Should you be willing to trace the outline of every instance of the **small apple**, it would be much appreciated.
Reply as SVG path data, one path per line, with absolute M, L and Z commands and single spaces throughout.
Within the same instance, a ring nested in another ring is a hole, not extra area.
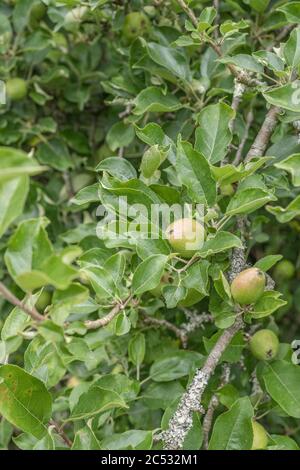
M 205 232 L 204 228 L 200 223 L 193 219 L 183 218 L 176 221 L 169 225 L 166 231 L 166 236 L 171 246 L 175 252 L 186 258 L 192 257 L 195 253 L 198 250 L 202 247 L 204 240 Z
M 122 32 L 124 38 L 127 42 L 131 42 L 138 37 L 142 37 L 148 34 L 149 30 L 150 30 L 151 24 L 148 18 L 145 14 L 138 12 L 130 12 L 125 18 Z
M 253 420 L 252 422 L 253 436 L 253 441 L 251 450 L 262 450 L 266 448 L 268 443 L 268 437 L 265 429 L 262 425 L 257 422 Z
M 295 273 L 295 269 L 294 264 L 290 261 L 286 259 L 279 261 L 274 270 L 274 278 L 277 280 L 287 280 L 292 279 Z
M 16 77 L 14 78 L 10 78 L 6 83 L 6 92 L 8 97 L 13 101 L 19 101 L 26 97 L 27 93 L 27 84 L 25 80 L 21 78 Z
M 279 342 L 278 338 L 272 330 L 266 329 L 262 329 L 255 333 L 250 340 L 249 344 L 251 352 L 252 352 L 253 356 L 260 360 L 264 360 L 268 361 L 273 359 L 277 355 L 279 347 Z
M 52 293 L 44 289 L 39 296 L 39 297 L 35 305 L 36 309 L 40 312 L 42 313 L 51 303 L 52 299 Z
M 30 11 L 29 23 L 30 27 L 34 29 L 38 27 L 40 23 L 41 19 L 42 20 L 46 13 L 47 9 L 46 5 L 40 1 L 34 3 Z
M 79 379 L 77 377 L 73 376 L 72 376 L 68 379 L 67 383 L 67 387 L 72 389 L 79 385 L 81 383 Z
M 234 188 L 232 184 L 223 184 L 225 185 L 221 185 L 220 188 L 221 195 L 226 196 L 232 196 L 235 192 Z
M 263 294 L 265 287 L 266 281 L 265 274 L 259 269 L 254 267 L 245 270 L 241 272 L 236 276 L 231 285 L 231 290 L 232 296 L 235 302 L 241 305 L 245 305 L 254 304 Z

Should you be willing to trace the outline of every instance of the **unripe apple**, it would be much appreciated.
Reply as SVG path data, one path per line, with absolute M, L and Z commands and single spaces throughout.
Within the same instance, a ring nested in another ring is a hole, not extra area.
M 77 377 L 73 376 L 69 378 L 67 382 L 67 387 L 72 389 L 79 385 L 81 383 L 79 379 Z
M 166 235 L 169 242 L 175 252 L 186 258 L 192 257 L 196 251 L 202 247 L 204 240 L 205 232 L 204 228 L 200 223 L 193 219 L 188 218 L 184 218 L 176 221 L 169 225 L 166 231 Z
M 138 12 L 130 12 L 125 18 L 122 32 L 124 37 L 126 41 L 131 42 L 138 37 L 142 37 L 148 34 L 149 30 L 150 30 L 151 24 L 148 18 L 145 14 Z
M 40 22 L 46 14 L 47 8 L 45 4 L 41 2 L 36 2 L 38 3 L 34 3 L 30 11 L 29 23 L 30 27 L 34 29 L 38 27 Z
M 253 356 L 260 360 L 264 360 L 268 361 L 273 359 L 277 355 L 279 347 L 279 341 L 277 337 L 274 332 L 268 329 L 262 329 L 255 333 L 250 340 L 249 344 L 251 352 L 252 352 Z
M 257 422 L 253 420 L 252 422 L 253 436 L 253 441 L 251 450 L 261 450 L 266 448 L 268 443 L 268 437 L 265 429 L 262 425 Z
M 225 184 L 220 186 L 220 191 L 223 196 L 232 196 L 235 192 L 234 188 L 232 184 Z
M 40 312 L 44 312 L 47 306 L 51 304 L 52 297 L 52 293 L 44 289 L 39 296 L 39 297 L 35 305 L 36 309 Z
M 6 84 L 6 92 L 8 97 L 13 101 L 17 101 L 21 100 L 26 97 L 27 93 L 27 84 L 25 80 L 21 78 L 15 77 L 17 78 L 12 78 L 7 81 Z
M 295 269 L 294 264 L 290 261 L 286 259 L 279 261 L 274 270 L 274 278 L 278 280 L 287 280 L 292 279 L 295 273 Z
M 245 270 L 238 274 L 233 281 L 231 285 L 231 290 L 232 296 L 235 302 L 242 305 L 254 304 L 263 294 L 265 287 L 266 281 L 265 274 L 259 269 L 254 267 Z

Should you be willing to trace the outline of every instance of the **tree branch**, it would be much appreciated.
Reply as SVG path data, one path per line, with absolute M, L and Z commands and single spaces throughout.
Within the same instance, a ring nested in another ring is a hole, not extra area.
M 85 321 L 85 325 L 88 330 L 92 330 L 100 328 L 105 326 L 113 320 L 120 312 L 121 311 L 125 309 L 128 304 L 132 299 L 132 295 L 131 297 L 130 295 L 124 303 L 119 303 L 105 316 L 96 320 L 89 320 Z
M 34 320 L 39 322 L 44 321 L 44 317 L 34 308 L 30 308 L 27 306 L 14 295 L 1 281 L 0 283 L 0 294 L 10 303 L 16 307 L 17 307 L 23 311 L 27 314 Z
M 208 451 L 210 430 L 211 430 L 213 419 L 215 409 L 219 406 L 219 400 L 216 394 L 213 394 L 208 406 L 207 411 L 204 418 L 202 427 L 203 429 L 203 448 Z M 228 383 L 230 379 L 230 367 L 227 365 L 225 365 L 222 376 L 220 384 L 218 390 Z
M 252 77 L 244 71 L 240 71 L 235 65 L 228 63 L 226 65 L 234 77 L 241 83 L 247 86 L 252 87 L 259 85 L 262 85 L 260 81 Z M 196 29 L 198 26 L 198 21 L 192 9 L 190 9 L 184 0 L 177 0 L 178 3 L 189 18 L 195 27 Z M 218 44 L 216 44 L 212 39 L 209 43 L 219 57 L 222 57 L 223 55 L 222 51 Z
M 274 131 L 277 124 L 280 112 L 280 108 L 272 106 L 269 110 L 261 127 L 259 132 L 246 157 L 245 161 L 249 161 L 253 158 L 263 156 L 268 145 L 270 139 Z
M 199 315 L 189 312 L 185 312 L 188 317 L 188 322 L 183 324 L 179 327 L 177 327 L 173 324 L 164 319 L 159 319 L 148 315 L 143 312 L 143 318 L 144 322 L 150 325 L 158 326 L 166 328 L 175 333 L 176 337 L 178 337 L 182 344 L 183 348 L 187 348 L 188 335 L 194 331 L 198 328 L 203 325 L 203 323 L 212 321 L 212 315 L 205 313 Z
M 202 369 L 198 369 L 188 389 L 182 397 L 175 413 L 170 420 L 168 430 L 162 433 L 162 438 L 164 442 L 164 446 L 166 450 L 177 450 L 182 448 L 186 436 L 192 425 L 192 416 L 194 411 L 202 412 L 201 399 L 211 376 L 212 376 L 224 352 L 237 332 L 243 327 L 243 320 L 239 315 L 234 324 L 229 328 L 223 332 L 208 356 Z

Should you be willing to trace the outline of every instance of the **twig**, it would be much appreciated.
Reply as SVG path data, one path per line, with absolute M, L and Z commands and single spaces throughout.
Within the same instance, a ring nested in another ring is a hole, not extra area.
M 219 404 L 219 400 L 216 394 L 213 394 L 208 406 L 207 411 L 203 420 L 203 426 L 202 424 L 203 432 L 203 446 L 205 450 L 208 450 L 210 432 L 213 420 L 214 412 Z M 220 384 L 218 390 L 228 383 L 230 379 L 230 367 L 226 364 L 224 368 Z
M 72 441 L 71 441 L 63 430 L 55 421 L 51 420 L 50 423 L 55 429 L 57 432 L 61 437 L 68 447 L 71 448 L 73 444 Z
M 179 338 L 184 348 L 187 346 L 187 335 L 185 331 L 177 327 L 173 324 L 164 319 L 160 319 L 153 317 L 148 316 L 148 315 L 143 312 L 143 321 L 147 324 L 158 326 L 166 328 L 175 333 L 176 337 Z
M 242 100 L 244 94 L 246 90 L 246 84 L 245 86 L 242 82 L 241 84 L 235 77 L 234 84 L 234 90 L 232 102 L 231 107 L 235 112 L 235 116 L 236 114 L 239 106 Z M 231 133 L 234 129 L 235 118 L 234 118 L 230 121 L 229 126 Z
M 216 11 L 216 15 L 214 23 L 217 25 L 218 25 L 220 20 L 219 7 L 219 0 L 213 0 L 213 5 Z M 217 27 L 214 31 L 214 35 L 215 39 L 218 39 L 218 31 Z
M 253 158 L 263 156 L 268 145 L 270 139 L 274 131 L 277 124 L 280 112 L 280 108 L 272 106 L 268 112 L 256 138 L 249 151 L 246 157 L 245 161 L 249 161 Z
M 95 320 L 89 320 L 84 323 L 86 328 L 89 330 L 92 330 L 100 328 L 105 326 L 113 320 L 120 312 L 121 311 L 125 309 L 128 304 L 132 299 L 132 295 L 131 297 L 130 295 L 124 303 L 119 303 L 105 316 L 99 319 Z
M 283 27 L 281 31 L 279 33 L 276 38 L 275 37 L 277 43 L 280 43 L 281 40 L 285 38 L 294 27 L 294 25 L 288 25 L 284 27 Z M 269 52 L 271 52 L 274 46 L 272 43 L 270 46 L 268 46 L 266 50 Z
M 207 411 L 203 420 L 203 426 L 202 424 L 203 432 L 203 446 L 205 450 L 208 450 L 209 440 L 209 436 L 212 424 L 215 409 L 216 409 L 219 404 L 219 400 L 217 396 L 213 395 L 208 405 Z
M 151 325 L 159 326 L 164 327 L 174 332 L 176 336 L 180 339 L 183 348 L 187 348 L 188 335 L 200 327 L 206 322 L 211 322 L 213 318 L 212 315 L 206 313 L 198 314 L 184 310 L 187 317 L 189 321 L 178 327 L 164 319 L 159 319 L 148 315 L 142 312 L 144 322 Z
M 233 165 L 238 166 L 242 159 L 243 150 L 248 138 L 250 129 L 254 119 L 254 115 L 252 109 L 247 114 L 245 130 L 242 138 L 240 143 L 235 157 L 232 163 Z
M 27 314 L 34 320 L 40 322 L 44 320 L 44 318 L 34 307 L 30 308 L 27 306 L 21 301 L 1 282 L 0 283 L 0 293 L 8 302 L 24 311 Z
M 198 369 L 188 389 L 181 399 L 175 413 L 169 422 L 168 430 L 162 433 L 162 438 L 164 442 L 164 446 L 166 450 L 176 450 L 181 449 L 185 438 L 192 425 L 192 416 L 194 411 L 202 412 L 201 399 L 210 378 L 213 374 L 224 352 L 237 332 L 243 327 L 243 320 L 239 315 L 235 322 L 231 327 L 224 331 L 209 354 L 202 369 Z
M 240 71 L 236 66 L 230 63 L 225 64 L 235 78 L 236 77 L 239 82 L 247 86 L 252 87 L 259 85 L 262 85 L 260 81 L 256 79 L 251 77 L 249 74 L 244 71 Z M 196 29 L 198 26 L 198 21 L 192 9 L 190 9 L 184 0 L 177 0 L 178 3 L 188 16 Z M 217 45 L 212 39 L 209 43 L 219 57 L 222 57 L 223 55 L 222 51 L 218 44 Z

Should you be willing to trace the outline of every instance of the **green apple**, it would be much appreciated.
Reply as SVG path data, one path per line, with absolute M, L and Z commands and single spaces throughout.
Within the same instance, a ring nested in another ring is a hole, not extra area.
M 150 29 L 151 24 L 148 18 L 145 14 L 138 12 L 132 12 L 125 16 L 125 18 L 122 32 L 125 40 L 131 42 L 138 37 L 142 37 L 147 35 Z
M 221 185 L 220 188 L 221 195 L 226 196 L 232 196 L 235 192 L 234 188 L 232 184 L 223 184 L 225 185 Z
M 250 349 L 254 357 L 258 359 L 267 361 L 271 360 L 275 358 L 278 352 L 279 346 L 279 342 L 278 338 L 272 330 L 266 329 L 262 329 L 255 333 L 251 338 L 249 343 Z
M 295 268 L 294 264 L 290 261 L 286 259 L 279 261 L 274 270 L 274 278 L 277 280 L 287 280 L 292 279 L 295 273 Z
M 45 4 L 40 1 L 35 3 L 34 3 L 30 11 L 29 23 L 30 27 L 34 29 L 38 27 L 40 22 L 45 15 L 47 10 L 47 8 Z
M 179 254 L 183 257 L 188 258 L 192 257 L 203 245 L 205 234 L 205 229 L 200 223 L 193 219 L 187 218 L 182 218 L 184 219 L 179 219 L 169 225 L 166 231 L 166 236 L 170 244 L 174 251 Z
M 259 269 L 254 267 L 245 270 L 238 274 L 233 281 L 231 285 L 231 290 L 232 296 L 235 302 L 241 305 L 253 304 L 263 295 L 265 287 L 266 282 L 266 278 L 264 273 Z
M 79 385 L 81 382 L 77 377 L 73 376 L 72 376 L 68 379 L 67 383 L 67 387 L 72 389 Z
M 39 297 L 35 305 L 36 309 L 41 312 L 43 313 L 47 306 L 51 304 L 52 297 L 52 293 L 44 289 L 39 296 Z
M 27 84 L 25 80 L 21 78 L 15 77 L 17 78 L 12 78 L 7 81 L 6 84 L 6 92 L 8 97 L 13 101 L 17 101 L 21 100 L 26 97 L 27 93 Z
M 252 422 L 253 436 L 253 441 L 251 450 L 262 450 L 266 448 L 268 443 L 268 437 L 265 429 L 262 425 L 257 422 L 253 420 Z

